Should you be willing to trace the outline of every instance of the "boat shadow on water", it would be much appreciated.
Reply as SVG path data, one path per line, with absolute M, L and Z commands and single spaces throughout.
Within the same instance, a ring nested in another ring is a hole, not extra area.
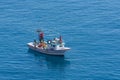
M 51 68 L 55 69 L 56 68 L 59 69 L 57 68 L 64 69 L 65 67 L 69 67 L 70 63 L 70 61 L 66 60 L 65 56 L 57 56 L 45 54 L 38 52 L 37 52 L 33 50 L 29 49 L 28 52 L 29 53 L 33 54 L 35 57 L 40 63 L 42 60 L 45 65 L 46 63 L 47 68 L 53 69 Z

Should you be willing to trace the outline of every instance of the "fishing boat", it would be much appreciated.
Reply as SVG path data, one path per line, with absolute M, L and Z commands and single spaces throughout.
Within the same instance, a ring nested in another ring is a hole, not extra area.
M 44 35 L 43 31 L 39 30 L 36 31 L 39 33 L 39 41 L 33 40 L 35 41 L 27 43 L 28 47 L 33 50 L 44 54 L 57 55 L 62 55 L 63 56 L 64 55 L 66 51 L 70 50 L 70 48 L 69 47 L 65 47 L 65 43 L 63 41 L 61 36 L 58 38 L 54 38 L 53 40 L 49 40 L 45 41 L 44 39 Z

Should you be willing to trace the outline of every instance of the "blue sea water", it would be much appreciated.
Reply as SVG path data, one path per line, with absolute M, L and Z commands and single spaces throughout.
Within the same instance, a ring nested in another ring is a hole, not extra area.
M 0 0 L 0 80 L 120 80 L 120 0 Z M 51 39 L 60 35 L 62 35 L 66 44 L 66 46 L 71 47 L 71 50 L 67 52 L 64 57 L 45 55 L 29 50 L 26 44 L 32 41 L 37 38 L 36 29 L 42 29 L 45 33 L 46 39 Z

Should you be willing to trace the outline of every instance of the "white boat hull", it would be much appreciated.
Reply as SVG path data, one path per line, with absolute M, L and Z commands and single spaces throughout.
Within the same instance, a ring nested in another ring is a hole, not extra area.
M 65 47 L 63 48 L 58 50 L 48 49 L 42 49 L 36 46 L 37 47 L 34 47 L 33 42 L 31 42 L 27 44 L 29 48 L 35 51 L 46 54 L 55 55 L 61 55 L 61 56 L 65 54 L 66 51 L 70 49 L 71 48 Z

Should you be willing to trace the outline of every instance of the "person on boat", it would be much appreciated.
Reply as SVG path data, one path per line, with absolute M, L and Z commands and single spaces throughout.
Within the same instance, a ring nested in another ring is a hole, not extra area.
M 62 40 L 62 36 L 60 36 L 59 41 L 60 47 L 64 46 L 62 45 L 63 41 Z
M 34 46 L 36 49 L 37 42 L 38 41 L 34 40 Z
M 44 41 L 44 33 L 42 32 L 40 32 L 39 37 L 39 41 L 42 42 Z
M 60 36 L 59 42 L 61 45 L 62 41 L 62 36 Z

